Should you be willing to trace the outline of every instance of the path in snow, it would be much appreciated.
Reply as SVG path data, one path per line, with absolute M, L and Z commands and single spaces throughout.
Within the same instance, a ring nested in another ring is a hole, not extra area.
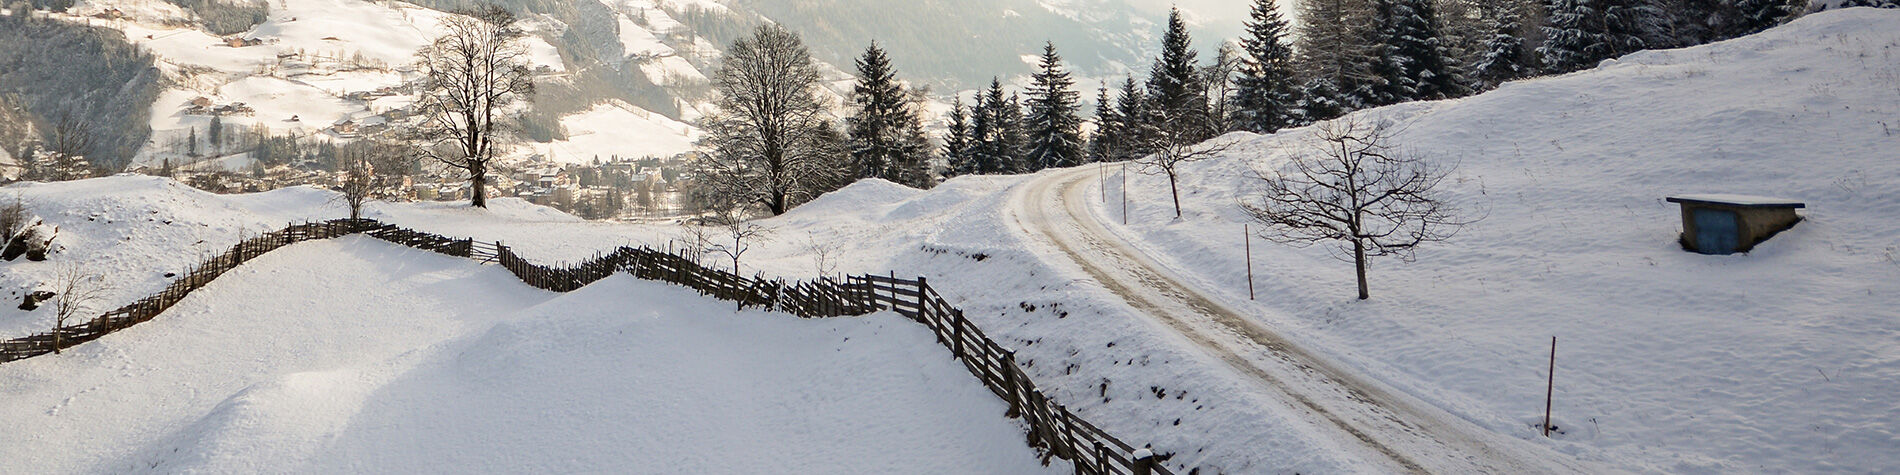
M 1271 397 L 1310 414 L 1314 426 L 1338 429 L 1337 439 L 1366 448 L 1365 458 L 1389 460 L 1392 469 L 1414 472 L 1495 473 L 1535 473 L 1588 472 L 1568 457 L 1483 430 L 1471 423 L 1397 393 L 1287 339 L 1176 278 L 1174 273 L 1113 235 L 1085 205 L 1094 195 L 1086 185 L 1100 173 L 1094 167 L 1082 167 L 1043 176 L 1023 187 L 1012 198 L 1009 211 L 1016 226 L 1032 239 L 1058 252 L 1044 255 L 1064 257 L 1123 300 L 1262 386 Z

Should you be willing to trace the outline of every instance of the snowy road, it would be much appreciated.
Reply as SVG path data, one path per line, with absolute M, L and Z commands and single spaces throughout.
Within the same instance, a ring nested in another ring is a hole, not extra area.
M 1008 209 L 1017 228 L 1052 252 L 1039 253 L 1069 261 L 1127 303 L 1225 363 L 1240 377 L 1257 382 L 1262 393 L 1308 415 L 1308 422 L 1352 446 L 1364 447 L 1363 458 L 1387 462 L 1391 471 L 1442 473 L 1556 473 L 1589 471 L 1568 457 L 1525 441 L 1486 431 L 1474 424 L 1389 389 L 1386 385 L 1361 377 L 1349 368 L 1283 337 L 1219 300 L 1216 295 L 1182 283 L 1186 280 L 1107 230 L 1086 203 L 1095 196 L 1086 185 L 1098 176 L 1095 167 L 1082 167 L 1043 176 L 1017 190 Z M 1264 428 L 1286 421 L 1261 421 Z

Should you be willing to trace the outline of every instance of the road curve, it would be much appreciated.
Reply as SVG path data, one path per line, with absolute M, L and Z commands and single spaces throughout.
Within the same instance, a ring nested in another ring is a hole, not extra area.
M 1384 386 L 1290 340 L 1189 285 L 1164 266 L 1108 231 L 1086 204 L 1091 197 L 1086 186 L 1099 172 L 1092 167 L 1080 167 L 1043 175 L 1015 190 L 1007 212 L 1016 227 L 1035 243 L 1063 257 L 1141 313 L 1164 325 L 1226 364 L 1238 374 L 1257 383 L 1263 393 L 1307 414 L 1310 422 L 1346 444 L 1364 447 L 1369 458 L 1384 458 L 1392 470 L 1420 473 L 1592 473 L 1572 458 L 1540 446 L 1488 430 Z

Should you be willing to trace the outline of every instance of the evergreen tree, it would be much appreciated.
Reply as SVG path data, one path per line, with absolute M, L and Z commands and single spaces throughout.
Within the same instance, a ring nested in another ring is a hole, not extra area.
M 1724 4 L 1730 7 L 1735 13 L 1724 33 L 1726 38 L 1738 37 L 1757 33 L 1779 25 L 1793 17 L 1798 11 L 1795 3 L 1788 0 L 1721 0 Z M 1888 0 L 1891 7 L 1900 7 L 1900 3 Z
M 195 131 L 195 126 L 189 130 L 187 140 L 187 151 L 186 155 L 190 157 L 199 157 L 198 137 Z
M 1026 159 L 1026 151 L 1029 145 L 1029 139 L 1025 125 L 1026 116 L 1020 98 L 1015 92 L 996 110 L 999 114 L 997 122 L 999 157 L 997 174 L 1027 173 L 1029 165 Z
M 1368 105 L 1379 77 L 1373 70 L 1373 59 L 1381 51 L 1377 41 L 1377 18 L 1369 0 L 1304 0 L 1299 3 L 1299 32 L 1296 64 L 1304 80 L 1300 95 L 1303 122 L 1325 120 Z
M 1155 133 L 1153 124 L 1148 121 L 1148 109 L 1149 103 L 1143 91 L 1133 77 L 1128 77 L 1123 84 L 1117 104 L 1116 118 L 1119 120 L 1115 127 L 1117 134 L 1113 149 L 1117 152 L 1114 161 L 1126 161 L 1144 156 L 1153 151 L 1151 138 Z
M 207 130 L 207 140 L 210 145 L 213 155 L 217 155 L 221 153 L 222 148 L 223 130 L 223 124 L 220 116 L 214 115 L 211 120 Z
M 1116 160 L 1119 153 L 1117 147 L 1121 140 L 1119 119 L 1110 99 L 1107 87 L 1103 86 L 1098 91 L 1098 96 L 1096 100 L 1095 121 L 1096 126 L 1088 141 L 1087 160 L 1091 162 L 1106 162 Z
M 1543 31 L 1546 37 L 1545 44 L 1538 49 L 1545 71 L 1551 73 L 1565 73 L 1593 67 L 1603 60 L 1617 57 L 1646 48 L 1644 24 L 1661 17 L 1654 9 L 1642 0 L 1549 0 L 1548 15 Z
M 1197 52 L 1191 47 L 1191 36 L 1178 8 L 1171 11 L 1166 32 L 1163 37 L 1161 56 L 1155 61 L 1147 83 L 1147 97 L 1150 104 L 1147 116 L 1161 135 L 1155 138 L 1182 143 L 1198 142 L 1213 136 L 1212 123 L 1209 119 L 1208 100 L 1196 63 Z
M 943 153 L 948 164 L 947 177 L 975 174 L 977 169 L 971 155 L 972 151 L 972 131 L 970 114 L 959 96 L 955 100 L 950 116 L 948 128 L 944 135 Z
M 1523 39 L 1517 35 L 1522 26 L 1522 16 L 1511 5 L 1500 5 L 1482 9 L 1481 13 L 1490 35 L 1483 45 L 1483 53 L 1471 68 L 1472 79 L 1478 89 L 1487 90 L 1497 87 L 1504 82 L 1529 76 L 1533 72 L 1525 62 L 1526 53 Z
M 1288 24 L 1278 11 L 1274 0 L 1256 0 L 1247 23 L 1247 35 L 1241 42 L 1245 57 L 1242 64 L 1232 108 L 1236 127 L 1251 132 L 1265 134 L 1296 125 L 1298 96 L 1294 74 L 1293 51 L 1286 41 L 1289 30 Z
M 1028 113 L 1024 126 L 1027 137 L 1025 156 L 1026 171 L 1032 172 L 1048 168 L 1079 166 L 1083 158 L 1083 145 L 1080 135 L 1081 120 L 1077 114 L 1079 94 L 1072 90 L 1073 82 L 1068 72 L 1062 69 L 1061 59 L 1051 41 L 1045 47 L 1039 70 L 1033 77 L 1033 84 L 1029 92 Z
M 880 178 L 917 188 L 926 188 L 930 185 L 928 169 L 929 144 L 923 133 L 920 119 L 913 109 L 909 95 L 895 77 L 895 71 L 886 53 L 873 42 L 856 64 L 859 78 L 852 97 L 856 110 L 854 115 L 846 118 L 853 176 L 860 178 Z
M 1381 36 L 1386 59 L 1397 72 L 1396 83 L 1388 86 L 1393 102 L 1416 100 L 1433 100 L 1461 96 L 1468 91 L 1456 70 L 1452 67 L 1437 25 L 1432 0 L 1379 0 L 1383 29 Z
M 997 142 L 998 132 L 997 115 L 995 111 L 1000 105 L 1002 98 L 1000 80 L 993 79 L 991 90 L 987 92 L 979 92 L 975 98 L 975 103 L 971 112 L 971 126 L 966 157 L 967 166 L 960 169 L 958 174 L 990 174 L 996 172 L 997 157 L 1002 153 Z M 992 103 L 992 94 L 995 98 Z

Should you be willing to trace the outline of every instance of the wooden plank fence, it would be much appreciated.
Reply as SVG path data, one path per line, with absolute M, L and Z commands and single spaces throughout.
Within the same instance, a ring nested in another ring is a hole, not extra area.
M 748 277 L 701 265 L 680 253 L 625 246 L 576 264 L 540 266 L 520 257 L 504 244 L 450 238 L 367 220 L 337 220 L 300 224 L 245 240 L 221 255 L 208 259 L 159 293 L 93 319 L 46 333 L 0 342 L 0 363 L 51 353 L 150 320 L 231 269 L 267 252 L 295 243 L 361 233 L 387 242 L 502 266 L 529 285 L 551 291 L 570 292 L 623 271 L 641 279 L 662 281 L 691 288 L 710 297 L 735 302 L 738 308 L 766 308 L 808 318 L 859 316 L 887 308 L 931 329 L 937 341 L 1010 407 L 1007 416 L 1022 419 L 1028 427 L 1026 441 L 1047 459 L 1055 456 L 1071 462 L 1077 474 L 1171 474 L 1147 448 L 1137 449 L 1093 425 L 1043 393 L 1016 362 L 1014 351 L 997 343 L 934 290 L 923 276 L 911 281 L 891 275 L 863 275 L 795 282 Z

